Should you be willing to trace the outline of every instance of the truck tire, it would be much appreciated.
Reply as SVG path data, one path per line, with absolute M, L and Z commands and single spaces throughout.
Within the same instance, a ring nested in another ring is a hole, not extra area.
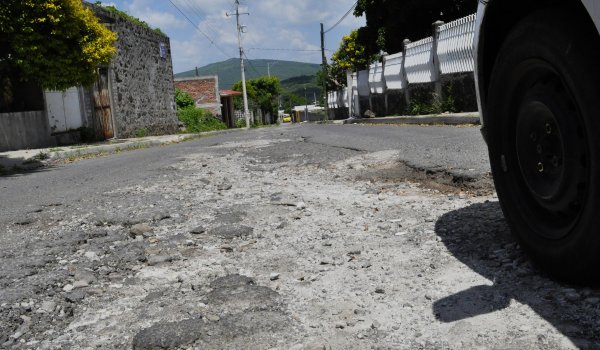
M 526 18 L 516 25 L 503 44 L 492 71 L 487 99 L 486 116 L 490 162 L 498 196 L 508 224 L 522 246 L 540 266 L 558 278 L 573 282 L 598 281 L 600 262 L 600 71 L 600 49 L 597 30 L 583 21 L 572 18 L 565 11 L 543 10 Z

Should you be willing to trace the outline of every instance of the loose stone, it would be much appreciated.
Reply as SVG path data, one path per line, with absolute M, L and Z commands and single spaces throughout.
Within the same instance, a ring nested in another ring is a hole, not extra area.
M 152 231 L 152 229 L 149 225 L 145 224 L 135 224 L 130 230 L 130 236 L 134 238 L 139 236 L 143 236 L 146 233 Z

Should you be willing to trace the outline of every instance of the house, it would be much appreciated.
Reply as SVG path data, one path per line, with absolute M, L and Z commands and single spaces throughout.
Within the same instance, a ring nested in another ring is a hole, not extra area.
M 219 118 L 230 128 L 236 128 L 234 101 L 234 97 L 242 94 L 232 90 L 219 90 L 219 80 L 217 75 L 213 76 L 200 76 L 175 79 L 175 87 L 180 90 L 189 94 L 195 102 L 196 107 L 207 111 Z
M 0 151 L 4 151 L 27 148 L 38 148 L 83 141 L 176 133 L 178 129 L 178 120 L 176 114 L 172 62 L 169 38 L 164 35 L 121 16 L 99 5 L 86 4 L 107 27 L 118 34 L 117 53 L 109 65 L 98 68 L 98 80 L 90 87 L 75 87 L 62 91 L 47 91 L 42 93 L 39 89 L 25 96 L 27 100 L 36 99 L 16 112 L 0 114 Z
M 236 116 L 235 111 L 234 100 L 235 96 L 240 96 L 243 94 L 237 91 L 231 90 L 220 90 L 221 107 L 221 114 L 223 122 L 230 128 L 234 128 L 238 126 L 236 126 Z
M 219 93 L 219 83 L 218 76 L 214 75 L 215 76 L 200 76 L 184 78 L 175 78 L 175 87 L 180 90 L 189 94 L 195 102 L 197 108 L 205 110 L 216 116 L 221 114 L 221 103 Z
M 293 107 L 292 111 L 292 115 L 294 122 L 316 121 L 320 121 L 324 119 L 324 108 L 313 104 L 314 105 L 302 105 Z

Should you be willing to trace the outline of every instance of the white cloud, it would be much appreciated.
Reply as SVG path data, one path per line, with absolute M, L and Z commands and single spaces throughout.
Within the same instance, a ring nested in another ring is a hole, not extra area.
M 280 0 L 243 0 L 241 11 L 251 13 L 241 17 L 241 23 L 247 27 L 247 33 L 243 34 L 243 41 L 247 56 L 252 59 L 277 59 L 321 63 L 320 48 L 319 23 L 324 23 L 326 29 L 336 23 L 353 4 L 355 0 L 304 0 L 300 1 Z M 190 24 L 169 1 L 159 0 L 112 0 L 121 4 L 126 11 L 152 25 L 160 28 L 170 36 L 172 48 L 175 73 L 185 71 L 207 64 L 238 56 L 238 44 L 235 17 L 224 15 L 235 11 L 233 0 L 171 0 L 184 13 L 194 25 Z M 351 14 L 334 30 L 326 35 L 326 49 L 337 49 L 341 36 L 347 34 L 350 30 L 364 25 L 364 18 L 356 18 Z M 278 50 L 257 50 L 252 48 L 273 48 Z M 296 51 L 298 50 L 317 50 L 315 51 Z
M 137 17 L 154 27 L 160 28 L 162 30 L 177 29 L 184 28 L 186 24 L 185 19 L 181 19 L 172 13 L 161 11 L 150 6 L 151 1 L 133 0 L 127 7 L 127 12 L 133 16 Z

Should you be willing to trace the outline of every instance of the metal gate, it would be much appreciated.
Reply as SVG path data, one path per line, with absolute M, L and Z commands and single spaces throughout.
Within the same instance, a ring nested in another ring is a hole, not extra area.
M 45 91 L 45 95 L 48 118 L 50 127 L 53 134 L 66 132 L 78 129 L 83 126 L 83 122 L 80 98 L 80 88 L 73 87 L 63 91 Z
M 103 137 L 109 139 L 114 137 L 114 132 L 110 97 L 108 79 L 108 68 L 98 68 L 98 77 L 93 90 L 95 114 L 99 119 Z

